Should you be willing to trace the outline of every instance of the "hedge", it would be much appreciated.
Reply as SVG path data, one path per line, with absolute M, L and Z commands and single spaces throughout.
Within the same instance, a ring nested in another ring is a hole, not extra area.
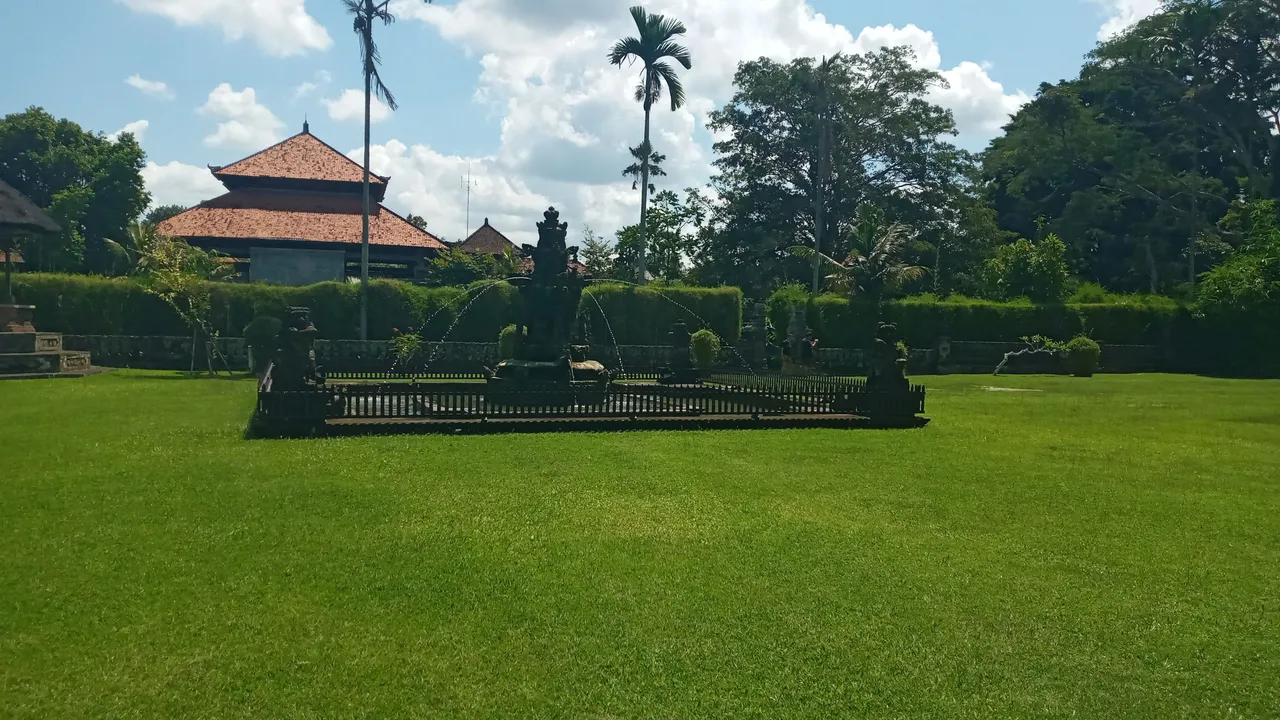
M 1039 334 L 1062 340 L 1084 333 L 1102 344 L 1151 344 L 1167 348 L 1173 369 L 1257 375 L 1280 375 L 1280 310 L 1196 318 L 1188 308 L 1166 299 L 1037 305 L 1025 302 L 1003 303 L 957 298 L 942 301 L 926 296 L 885 303 L 884 318 L 897 324 L 904 340 L 912 347 L 929 348 L 943 335 L 959 341 L 1017 342 L 1021 337 Z M 18 302 L 36 305 L 36 326 L 42 330 L 77 335 L 181 336 L 191 332 L 169 306 L 131 280 L 75 275 L 24 273 L 13 277 Z M 672 323 L 683 319 L 691 332 L 708 327 L 731 346 L 739 339 L 742 321 L 742 292 L 735 288 L 646 287 L 605 284 L 587 288 L 578 312 L 594 342 L 627 345 L 665 345 Z M 370 338 L 390 339 L 393 329 L 424 328 L 425 339 L 467 342 L 495 342 L 502 328 L 520 319 L 521 301 L 517 289 L 505 283 L 479 283 L 469 287 L 425 288 L 398 281 L 373 281 L 370 291 Z M 212 323 L 223 336 L 238 337 L 253 318 L 265 314 L 283 319 L 288 305 L 308 306 L 323 339 L 358 338 L 358 285 L 328 282 L 304 287 L 219 283 L 212 288 Z M 788 286 L 774 293 L 767 302 L 768 315 L 778 337 L 785 337 L 792 302 L 805 303 L 807 320 L 824 348 L 862 348 L 871 336 L 873 315 L 866 307 L 832 294 L 810 299 L 802 286 Z
M 593 342 L 615 343 L 621 345 L 666 345 L 673 323 L 683 320 L 691 333 L 704 328 L 710 329 L 726 343 L 736 343 L 741 332 L 743 293 L 738 288 L 662 287 L 639 287 L 632 285 L 602 284 L 586 288 L 579 309 L 579 321 L 587 327 Z
M 15 274 L 14 291 L 18 302 L 36 305 L 36 326 L 42 330 L 80 335 L 185 335 L 191 331 L 164 301 L 148 293 L 131 279 L 57 274 Z M 505 283 L 480 284 L 470 287 L 425 288 L 398 281 L 371 281 L 369 303 L 370 339 L 390 339 L 393 329 L 423 328 L 424 337 L 435 341 L 448 333 L 448 340 L 463 342 L 495 341 L 501 328 L 518 318 L 519 302 L 517 289 Z M 238 337 L 253 318 L 264 314 L 284 319 L 288 306 L 307 306 L 322 339 L 358 339 L 359 330 L 359 300 L 358 285 L 328 282 L 302 287 L 229 283 L 215 283 L 211 295 L 211 319 L 214 329 L 224 336 Z M 466 322 L 454 322 L 466 308 Z
M 15 274 L 14 289 L 18 302 L 36 305 L 36 326 L 44 331 L 81 335 L 185 335 L 191 331 L 164 301 L 146 292 L 134 280 L 77 275 Z M 502 328 L 520 319 L 521 301 L 517 288 L 506 283 L 477 283 L 468 288 L 452 287 L 426 288 L 399 281 L 373 280 L 369 300 L 370 339 L 389 340 L 394 330 L 421 329 L 426 340 L 447 339 L 460 342 L 495 342 Z M 613 342 L 599 312 L 603 307 L 618 344 L 665 344 L 673 322 L 684 319 L 692 332 L 707 326 L 728 342 L 735 342 L 740 333 L 742 294 L 737 288 L 640 288 L 618 285 L 602 285 L 588 288 L 578 310 L 597 342 Z M 358 337 L 359 307 L 358 285 L 332 282 L 300 287 L 216 282 L 211 296 L 213 328 L 223 335 L 237 338 L 256 316 L 268 315 L 284 319 L 288 306 L 307 306 L 322 339 L 354 339 Z
M 895 323 L 904 341 L 912 347 L 932 347 L 940 337 L 969 341 L 1016 342 L 1022 337 L 1039 334 L 1063 340 L 1083 333 L 1104 344 L 1143 344 L 1166 345 L 1187 334 L 1193 322 L 1190 310 L 1171 301 L 1094 304 L 1039 305 L 1023 302 L 994 302 L 959 298 L 940 301 L 926 297 L 885 302 L 882 320 Z M 870 307 L 839 296 L 825 295 L 811 300 L 794 287 L 784 287 L 769 299 L 769 318 L 779 335 L 785 334 L 793 302 L 806 302 L 806 320 L 824 347 L 847 348 L 865 348 L 873 336 L 875 315 Z

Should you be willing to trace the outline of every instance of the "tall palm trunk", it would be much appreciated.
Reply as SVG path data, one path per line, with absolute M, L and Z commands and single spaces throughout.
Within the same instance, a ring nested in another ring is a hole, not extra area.
M 365 87 L 364 108 L 363 207 L 361 249 L 360 321 L 360 340 L 368 341 L 368 298 L 369 264 L 370 208 L 370 160 L 372 72 L 366 66 L 364 75 Z M 371 44 L 371 37 L 365 37 L 366 47 Z M 371 36 L 371 22 L 365 32 Z
M 649 180 L 650 158 L 652 152 L 650 144 L 650 130 L 651 102 L 646 101 L 644 106 L 645 112 L 645 122 L 642 166 L 641 199 L 641 214 L 639 236 L 638 261 L 638 282 L 642 284 L 646 283 L 647 272 L 646 263 L 647 208 L 649 189 Z

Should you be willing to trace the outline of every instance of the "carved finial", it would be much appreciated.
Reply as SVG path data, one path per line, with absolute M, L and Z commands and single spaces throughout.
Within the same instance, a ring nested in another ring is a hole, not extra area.
M 303 134 L 310 134 L 309 129 L 309 124 L 306 113 L 304 115 Z

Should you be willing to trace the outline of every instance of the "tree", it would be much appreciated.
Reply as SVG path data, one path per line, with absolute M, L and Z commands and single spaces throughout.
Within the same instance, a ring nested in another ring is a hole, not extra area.
M 1041 87 L 1036 100 L 1022 109 L 983 157 L 986 190 L 1003 229 L 1029 237 L 1038 218 L 1046 218 L 1049 229 L 1068 239 L 1068 258 L 1075 273 L 1115 290 L 1171 291 L 1182 281 L 1192 282 L 1204 267 L 1200 244 L 1240 193 L 1257 198 L 1276 196 L 1280 153 L 1275 111 L 1280 105 L 1280 17 L 1276 0 L 1166 0 L 1164 10 L 1136 24 L 1132 29 L 1095 49 L 1076 80 Z
M 582 233 L 582 244 L 580 256 L 583 263 L 594 277 L 603 278 L 609 276 L 612 270 L 613 258 L 613 250 L 601 236 L 596 235 L 590 225 L 583 224 Z
M 405 218 L 405 220 L 418 229 L 424 232 L 428 232 L 428 224 L 426 219 L 420 215 L 412 214 L 408 214 Z
M 153 227 L 158 225 L 166 220 L 181 214 L 187 210 L 185 206 L 174 204 L 156 206 L 148 211 L 143 218 L 143 223 Z
M 650 177 L 663 177 L 667 175 L 660 165 L 666 161 L 666 156 L 655 152 L 645 153 L 643 144 L 629 149 L 632 156 L 636 161 L 621 172 L 623 176 L 633 179 L 633 190 L 637 189 L 644 173 L 644 163 L 646 155 L 648 155 L 648 169 Z M 656 193 L 656 187 L 650 182 L 649 187 L 649 193 Z
M 1054 303 L 1061 302 L 1066 298 L 1071 277 L 1066 258 L 1066 244 L 1053 233 L 1049 233 L 1038 242 L 1034 244 L 1024 238 L 998 248 L 994 257 L 987 262 L 984 275 L 988 296 L 1002 300 L 1010 300 L 1024 297 L 1036 302 Z
M 1206 314 L 1221 317 L 1243 314 L 1256 314 L 1261 317 L 1274 318 L 1280 309 L 1280 217 L 1277 213 L 1277 202 L 1272 200 L 1255 200 L 1236 204 L 1223 222 L 1225 230 L 1240 234 L 1240 247 L 1223 263 L 1205 274 L 1198 298 L 1199 309 Z
M 64 229 L 59 234 L 24 239 L 21 250 L 31 269 L 42 270 L 107 272 L 114 261 L 106 241 L 124 236 L 130 223 L 151 203 L 140 173 L 146 158 L 132 134 L 124 133 L 113 143 L 100 133 L 87 132 L 71 120 L 58 120 L 41 108 L 33 107 L 23 112 L 0 117 L 0 177 L 51 215 Z
M 347 11 L 353 18 L 353 29 L 360 41 L 362 71 L 364 82 L 364 147 L 363 170 L 363 209 L 361 247 L 360 323 L 360 340 L 368 340 L 368 320 L 369 239 L 371 206 L 370 193 L 370 174 L 371 116 L 372 99 L 375 95 L 393 111 L 399 108 L 394 96 L 381 79 L 379 71 L 380 53 L 373 37 L 373 27 L 378 22 L 388 25 L 395 21 L 395 17 L 388 9 L 391 0 L 342 0 Z
M 609 54 L 609 61 L 616 66 L 638 61 L 642 64 L 641 79 L 636 88 L 635 99 L 643 104 L 645 117 L 644 140 L 641 146 L 641 212 L 637 253 L 637 270 L 639 282 L 644 283 L 646 278 L 645 255 L 645 235 L 649 193 L 650 155 L 652 148 L 650 137 L 650 119 L 652 106 L 662 97 L 664 83 L 673 112 L 684 106 L 685 96 L 683 85 L 674 68 L 667 60 L 674 60 L 687 70 L 691 69 L 691 56 L 688 50 L 672 39 L 687 33 L 685 26 L 677 20 L 659 15 L 651 15 L 643 7 L 635 6 L 629 10 L 639 32 L 639 37 L 629 37 L 617 42 Z
M 157 233 L 154 227 L 135 222 L 130 231 L 131 242 L 135 244 L 136 259 L 135 272 L 146 291 L 163 299 L 192 329 L 195 334 L 203 333 L 207 368 L 213 373 L 215 355 L 227 366 L 214 344 L 217 334 L 211 327 L 211 282 L 228 278 L 233 271 L 230 266 L 220 261 L 217 255 L 194 247 L 182 240 Z M 195 349 L 193 344 L 193 365 Z
M 714 218 L 715 231 L 698 250 L 696 273 L 701 281 L 740 285 L 752 296 L 762 296 L 788 281 L 810 282 L 813 268 L 788 249 L 799 241 L 812 249 L 821 241 L 823 254 L 836 258 L 848 256 L 858 208 L 866 203 L 883 209 L 895 221 L 914 227 L 935 226 L 964 183 L 972 159 L 947 140 L 957 131 L 952 113 L 928 101 L 929 94 L 946 83 L 938 73 L 918 68 L 909 48 L 887 48 L 867 54 L 840 54 L 821 63 L 806 57 L 785 64 L 766 58 L 740 64 L 735 77 L 735 93 L 729 104 L 711 114 L 711 129 L 731 136 L 715 145 L 717 176 L 712 180 L 719 199 Z
M 432 259 L 428 265 L 425 280 L 429 285 L 440 286 L 456 286 L 464 285 L 495 276 L 495 259 L 489 255 L 468 253 L 458 248 L 451 248 Z
M 898 288 L 904 283 L 924 277 L 926 268 L 909 264 L 902 258 L 911 233 L 910 228 L 899 223 L 886 222 L 882 211 L 870 205 L 864 205 L 859 211 L 857 224 L 848 239 L 849 252 L 844 261 L 838 261 L 807 246 L 794 246 L 790 251 L 803 259 L 817 258 L 830 274 L 826 276 L 827 286 L 835 291 L 848 294 L 851 298 L 865 301 L 878 310 L 886 291 Z

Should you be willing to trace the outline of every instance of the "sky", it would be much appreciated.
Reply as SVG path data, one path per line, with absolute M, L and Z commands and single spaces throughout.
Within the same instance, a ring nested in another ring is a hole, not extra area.
M 604 57 L 615 40 L 635 33 L 627 10 L 632 0 L 391 0 L 398 23 L 376 29 L 385 81 L 399 100 L 399 111 L 375 107 L 371 149 L 375 173 L 391 176 L 386 204 L 398 212 L 423 215 L 433 233 L 451 240 L 463 238 L 486 218 L 516 242 L 534 242 L 542 211 L 554 204 L 574 231 L 588 225 L 606 238 L 639 217 L 639 194 L 620 174 L 643 135 L 643 111 L 632 95 L 638 69 L 611 67 Z M 300 131 L 305 117 L 315 135 L 359 161 L 362 145 L 362 99 L 358 44 L 340 0 L 52 0 L 0 3 L 0 43 L 19 71 L 0 74 L 0 115 L 38 106 L 108 135 L 132 131 L 149 157 L 143 174 L 154 203 L 192 205 L 223 193 L 207 166 L 228 164 Z M 730 100 L 736 64 L 765 55 L 780 60 L 909 44 L 920 65 L 941 72 L 949 84 L 931 99 L 955 112 L 961 147 L 980 151 L 1041 84 L 1074 77 L 1094 44 L 1158 9 L 1157 0 L 655 0 L 645 8 L 683 20 L 694 68 L 682 73 L 689 96 L 684 109 L 654 108 L 654 149 L 668 156 L 663 188 L 703 186 L 713 172 L 712 134 L 705 126 L 708 113 Z M 471 175 L 469 223 L 466 181 Z

